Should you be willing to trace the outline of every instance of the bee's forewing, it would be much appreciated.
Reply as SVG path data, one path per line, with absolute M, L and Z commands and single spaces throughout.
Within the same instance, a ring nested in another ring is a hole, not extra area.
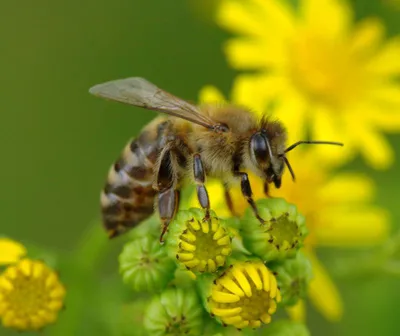
M 127 104 L 161 112 L 190 121 L 208 128 L 213 128 L 215 122 L 203 115 L 197 107 L 159 88 L 145 79 L 138 77 L 132 77 L 130 78 L 115 80 L 93 86 L 89 91 L 93 95 Z

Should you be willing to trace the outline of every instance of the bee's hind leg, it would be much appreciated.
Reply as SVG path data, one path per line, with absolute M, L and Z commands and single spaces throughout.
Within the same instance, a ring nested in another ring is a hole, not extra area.
M 202 208 L 205 209 L 205 215 L 204 220 L 206 221 L 210 220 L 210 203 L 208 194 L 207 190 L 205 186 L 205 170 L 199 153 L 193 155 L 193 168 L 194 180 L 196 184 L 196 188 L 198 200 Z
M 180 195 L 180 191 L 173 188 L 170 188 L 158 194 L 158 208 L 161 221 L 162 225 L 162 232 L 160 236 L 160 242 L 163 243 L 164 241 L 164 236 L 168 229 L 170 223 L 174 217 L 178 207 Z
M 162 226 L 162 232 L 160 238 L 160 243 L 164 242 L 163 238 L 168 229 L 170 223 L 174 217 L 179 205 L 179 201 L 180 191 L 174 188 L 177 184 L 177 175 L 174 170 L 172 162 L 173 160 L 173 154 L 170 148 L 166 147 L 160 155 L 160 163 L 156 175 L 156 179 L 154 187 L 158 192 L 158 208 Z

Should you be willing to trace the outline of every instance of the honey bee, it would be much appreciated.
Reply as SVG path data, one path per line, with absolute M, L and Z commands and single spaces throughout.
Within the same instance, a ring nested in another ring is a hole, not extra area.
M 210 200 L 205 186 L 206 176 L 219 179 L 224 184 L 226 203 L 234 214 L 229 188 L 235 181 L 240 182 L 242 194 L 250 205 L 256 217 L 263 222 L 252 196 L 252 190 L 246 170 L 264 179 L 265 193 L 272 182 L 278 189 L 281 185 L 281 178 L 286 165 L 295 180 L 295 175 L 285 154 L 301 144 L 317 144 L 344 145 L 338 142 L 322 141 L 299 141 L 286 148 L 287 133 L 281 122 L 272 120 L 266 116 L 258 118 L 247 109 L 233 105 L 219 106 L 195 106 L 159 88 L 145 79 L 136 77 L 111 81 L 92 87 L 89 92 L 95 96 L 167 114 L 155 119 L 143 128 L 138 137 L 129 141 L 119 158 L 110 169 L 106 185 L 101 193 L 101 205 L 104 225 L 110 238 L 117 236 L 134 227 L 151 215 L 156 207 L 162 223 L 161 243 L 170 223 L 174 216 L 179 205 L 180 189 L 189 181 L 195 182 L 198 200 L 205 213 L 205 220 L 209 219 Z

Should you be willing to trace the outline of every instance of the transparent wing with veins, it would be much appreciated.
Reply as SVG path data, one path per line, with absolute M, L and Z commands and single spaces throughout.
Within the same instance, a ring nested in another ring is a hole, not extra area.
M 210 129 L 215 128 L 216 124 L 213 120 L 202 114 L 200 110 L 195 106 L 159 88 L 145 79 L 138 77 L 132 77 L 130 78 L 115 80 L 96 85 L 90 88 L 89 92 L 94 95 L 107 99 L 147 109 L 165 113 L 176 117 L 181 118 L 200 125 Z

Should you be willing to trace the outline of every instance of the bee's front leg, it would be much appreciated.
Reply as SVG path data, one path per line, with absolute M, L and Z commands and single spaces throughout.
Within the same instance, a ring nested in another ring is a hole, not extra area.
M 248 174 L 244 172 L 234 172 L 234 176 L 240 177 L 241 181 L 241 191 L 243 195 L 252 208 L 253 212 L 256 217 L 260 222 L 260 223 L 264 223 L 265 221 L 260 217 L 257 206 L 256 206 L 255 202 L 252 197 L 252 191 L 250 183 L 248 176 Z
M 156 179 L 154 187 L 158 192 L 158 208 L 160 217 L 162 224 L 162 232 L 160 238 L 160 243 L 164 242 L 163 238 L 168 228 L 169 224 L 174 217 L 179 205 L 179 201 L 180 191 L 174 188 L 177 184 L 177 175 L 174 169 L 175 165 L 173 163 L 173 154 L 171 148 L 165 148 L 160 155 L 160 163 L 156 175 Z
M 193 168 L 194 178 L 196 185 L 197 196 L 200 204 L 203 209 L 205 209 L 205 216 L 204 220 L 210 220 L 210 205 L 208 193 L 206 188 L 204 184 L 205 182 L 205 170 L 201 158 L 200 154 L 193 154 Z

